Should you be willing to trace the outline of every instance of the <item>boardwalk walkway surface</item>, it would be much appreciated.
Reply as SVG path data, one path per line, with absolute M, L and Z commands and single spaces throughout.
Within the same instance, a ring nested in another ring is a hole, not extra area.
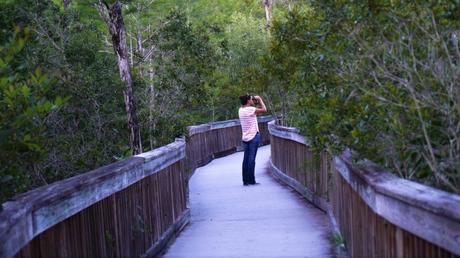
M 260 184 L 252 186 L 243 186 L 241 178 L 241 162 L 244 154 L 240 152 L 222 158 L 216 159 L 207 165 L 196 170 L 190 181 L 190 199 L 191 221 L 165 253 L 164 257 L 317 257 L 332 257 L 332 247 L 329 239 L 331 230 L 326 215 L 303 199 L 295 192 L 272 178 L 268 171 L 268 163 L 270 155 L 270 145 L 259 148 L 256 164 L 256 179 Z

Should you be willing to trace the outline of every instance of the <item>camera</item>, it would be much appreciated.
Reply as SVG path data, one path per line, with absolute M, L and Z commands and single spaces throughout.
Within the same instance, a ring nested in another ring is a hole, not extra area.
M 258 103 L 259 105 L 259 100 L 255 98 L 255 96 L 254 95 L 250 95 L 253 102 L 253 103 L 257 105 Z

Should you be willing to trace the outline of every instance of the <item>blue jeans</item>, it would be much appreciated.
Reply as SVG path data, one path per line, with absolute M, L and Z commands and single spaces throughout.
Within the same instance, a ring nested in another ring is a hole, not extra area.
M 242 165 L 242 171 L 243 183 L 246 184 L 255 184 L 255 160 L 258 148 L 260 141 L 260 135 L 258 132 L 255 137 L 251 140 L 247 142 L 243 141 L 244 151 L 244 157 Z

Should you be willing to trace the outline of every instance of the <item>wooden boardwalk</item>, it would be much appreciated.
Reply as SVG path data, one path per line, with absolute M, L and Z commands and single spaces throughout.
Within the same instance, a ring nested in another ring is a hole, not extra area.
M 259 149 L 256 164 L 256 179 L 260 184 L 252 186 L 243 186 L 241 178 L 241 164 L 243 153 L 239 152 L 213 161 L 209 164 L 196 170 L 190 181 L 190 199 L 191 219 L 190 223 L 180 234 L 176 240 L 166 251 L 163 257 L 316 257 L 333 257 L 333 248 L 330 242 L 331 229 L 326 214 L 307 202 L 299 195 L 291 189 L 282 185 L 270 176 L 267 168 L 270 154 L 270 146 L 266 146 Z

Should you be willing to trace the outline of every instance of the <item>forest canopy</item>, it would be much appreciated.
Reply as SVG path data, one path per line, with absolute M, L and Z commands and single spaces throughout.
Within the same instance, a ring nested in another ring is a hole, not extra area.
M 370 159 L 402 177 L 418 181 L 454 192 L 460 192 L 460 109 L 460 4 L 456 1 L 381 1 L 207 0 L 143 0 L 131 1 L 61 0 L 45 1 L 17 0 L 0 3 L 0 120 L 0 202 L 4 202 L 16 194 L 36 187 L 79 174 L 132 155 L 132 132 L 128 128 L 126 102 L 127 83 L 120 76 L 120 59 L 114 51 L 114 37 L 101 10 L 101 3 L 110 8 L 119 3 L 124 26 L 127 68 L 130 74 L 141 151 L 147 151 L 171 142 L 176 136 L 185 135 L 187 125 L 237 118 L 238 96 L 247 92 L 260 94 L 266 101 L 270 114 L 278 117 L 281 124 L 299 127 L 317 152 L 324 149 L 336 155 L 348 147 L 357 152 L 356 161 Z

